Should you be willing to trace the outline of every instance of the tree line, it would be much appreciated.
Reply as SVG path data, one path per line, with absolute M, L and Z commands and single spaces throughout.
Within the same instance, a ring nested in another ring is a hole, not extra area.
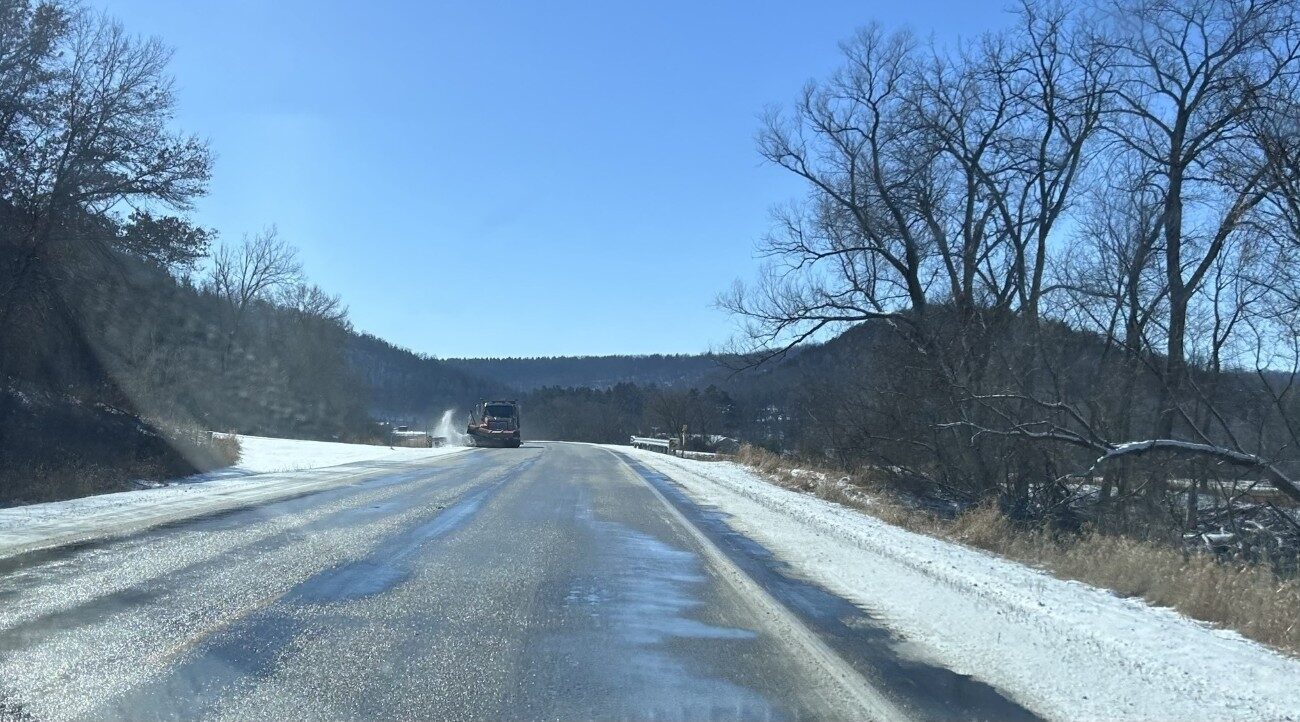
M 640 385 L 703 386 L 720 381 L 725 374 L 714 354 L 670 354 L 585 356 L 557 357 L 453 358 L 445 360 L 450 367 L 523 391 L 529 391 L 544 387 L 610 388 L 623 382 Z
M 679 436 L 684 426 L 690 436 L 690 447 L 699 450 L 710 449 L 709 436 L 734 434 L 742 427 L 741 420 L 746 416 L 744 408 L 724 389 L 712 384 L 703 389 L 689 387 L 673 387 L 623 382 L 607 388 L 550 386 L 533 390 L 520 397 L 523 430 L 526 438 L 570 440 L 600 443 L 627 444 L 631 435 Z
M 947 45 L 921 42 L 909 33 L 869 25 L 844 43 L 841 69 L 803 89 L 794 103 L 767 115 L 758 141 L 763 158 L 806 182 L 807 195 L 777 210 L 760 252 L 771 261 L 755 283 L 739 284 L 719 300 L 742 321 L 739 349 L 769 359 L 807 340 L 862 324 L 889 350 L 828 391 L 818 454 L 868 466 L 903 483 L 962 499 L 995 498 L 1018 517 L 1068 520 L 1086 506 L 1088 519 L 1124 528 L 1194 530 L 1206 521 L 1240 529 L 1241 504 L 1275 496 L 1300 502 L 1295 383 L 1300 365 L 1297 319 L 1300 222 L 1300 17 L 1294 0 L 1082 0 L 1075 2 L 1023 1 L 1005 30 Z

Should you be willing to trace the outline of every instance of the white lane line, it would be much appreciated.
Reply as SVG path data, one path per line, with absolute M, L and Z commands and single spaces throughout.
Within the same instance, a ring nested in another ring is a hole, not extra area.
M 834 682 L 838 695 L 824 688 L 820 693 L 836 708 L 847 698 L 865 718 L 884 721 L 907 720 L 908 716 L 882 694 L 810 629 L 790 610 L 774 598 L 744 572 L 701 531 L 684 516 L 662 493 L 639 474 L 621 456 L 610 450 L 604 449 L 617 460 L 621 469 L 652 492 L 682 529 L 693 539 L 702 551 L 707 561 L 735 591 L 740 599 L 749 604 L 756 617 L 767 623 L 776 638 L 801 650 L 805 658 L 826 673 L 825 678 Z

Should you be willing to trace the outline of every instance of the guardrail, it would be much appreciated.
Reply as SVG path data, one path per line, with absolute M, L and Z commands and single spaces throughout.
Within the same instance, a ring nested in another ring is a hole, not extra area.
M 657 450 L 666 453 L 672 453 L 676 445 L 676 441 L 672 439 L 663 439 L 648 437 L 631 436 L 630 443 L 633 447 L 651 450 Z
M 663 439 L 659 438 L 630 436 L 630 444 L 634 447 L 649 450 L 653 450 L 683 458 L 706 461 L 717 461 L 732 458 L 729 456 L 712 452 L 704 452 L 690 451 L 679 448 L 679 439 Z

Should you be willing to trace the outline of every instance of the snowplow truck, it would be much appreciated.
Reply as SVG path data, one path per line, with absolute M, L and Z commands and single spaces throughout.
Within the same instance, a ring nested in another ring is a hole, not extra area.
M 496 400 L 498 401 L 480 401 L 471 413 L 467 426 L 467 432 L 472 446 L 481 447 L 506 447 L 517 448 L 521 445 L 519 407 L 516 401 Z

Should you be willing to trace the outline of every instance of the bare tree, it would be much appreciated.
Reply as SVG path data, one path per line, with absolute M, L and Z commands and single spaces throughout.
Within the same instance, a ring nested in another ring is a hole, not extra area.
M 319 321 L 342 326 L 347 323 L 348 309 L 343 303 L 341 297 L 335 294 L 329 294 L 316 285 L 303 282 L 296 282 L 284 286 L 275 298 L 278 305 L 296 312 L 300 318 L 312 321 Z
M 689 426 L 697 414 L 697 399 L 686 390 L 666 388 L 657 390 L 647 399 L 646 412 L 649 421 L 659 428 L 661 432 L 676 437 L 681 433 L 683 428 Z
M 1176 499 L 1166 482 L 1176 471 L 1194 479 L 1179 515 L 1196 524 L 1198 495 L 1208 477 L 1233 468 L 1294 496 L 1300 489 L 1288 466 L 1296 403 L 1265 364 L 1289 365 L 1261 348 L 1289 337 L 1279 320 L 1295 305 L 1300 201 L 1300 14 L 1296 0 L 1092 0 L 1073 7 L 1030 0 L 1019 6 L 1016 29 L 946 49 L 919 47 L 910 36 L 868 27 L 843 46 L 846 65 L 828 81 L 808 85 L 790 112 L 769 114 L 758 140 L 763 157 L 807 181 L 808 196 L 775 212 L 774 229 L 759 248 L 769 262 L 755 286 L 737 286 L 719 302 L 739 317 L 745 357 L 759 364 L 805 341 L 856 325 L 868 326 L 877 349 L 888 349 L 888 369 L 869 368 L 870 379 L 834 385 L 860 406 L 840 418 L 834 437 L 862 447 L 890 470 L 905 467 L 931 487 L 995 489 L 1020 504 L 1040 486 L 1048 505 L 1069 505 L 1068 479 L 1091 485 L 1089 465 L 1103 473 L 1102 502 L 1132 494 L 1163 505 Z M 1262 387 L 1241 380 L 1253 353 L 1259 360 Z
M 214 254 L 208 280 L 209 290 L 224 302 L 227 325 L 227 339 L 223 356 L 223 366 L 243 328 L 251 307 L 258 302 L 268 302 L 284 291 L 301 283 L 302 271 L 296 249 L 280 238 L 277 228 L 273 225 L 252 236 L 245 236 L 242 243 L 237 246 L 222 245 Z
M 1006 453 L 952 433 L 941 423 L 966 413 L 964 399 L 992 382 L 993 347 L 1024 318 L 1035 324 L 1045 291 L 1049 241 L 1074 200 L 1074 189 L 1093 152 L 1107 87 L 1105 48 L 1076 42 L 1075 21 L 1066 9 L 1028 2 L 1019 9 L 1017 32 L 990 35 L 951 51 L 920 49 L 910 36 L 868 27 L 844 44 L 845 66 L 824 84 L 809 84 L 790 114 L 770 114 L 758 141 L 763 156 L 809 182 L 809 197 L 776 213 L 775 228 L 760 247 L 770 263 L 756 287 L 737 286 L 720 304 L 741 317 L 749 357 L 761 362 L 819 334 L 866 322 L 887 322 L 914 351 L 907 361 L 925 382 L 913 390 L 933 397 L 924 407 L 937 436 L 929 442 L 955 484 L 990 488 L 1006 475 L 995 466 L 1005 462 Z M 1036 350 L 1025 344 L 1002 364 L 1026 368 Z M 888 437 L 887 429 L 866 437 Z
M 922 315 L 929 301 L 926 285 L 938 270 L 930 231 L 915 210 L 914 190 L 920 187 L 934 153 L 916 140 L 920 131 L 905 117 L 909 78 L 915 61 L 915 42 L 906 34 L 886 35 L 879 27 L 869 27 L 843 46 L 847 64 L 824 86 L 807 85 L 790 117 L 773 111 L 768 117 L 758 142 L 763 157 L 805 179 L 812 189 L 806 201 L 775 211 L 776 228 L 763 242 L 761 252 L 773 261 L 756 288 L 737 287 L 719 302 L 749 322 L 747 334 L 760 348 L 780 350 L 815 336 L 821 330 L 875 318 L 910 323 L 909 309 Z
M 755 288 L 734 288 L 720 303 L 748 321 L 747 334 L 761 347 L 783 349 L 830 329 L 877 318 L 916 326 L 934 301 L 955 305 L 960 314 L 1015 309 L 1037 316 L 1044 285 L 1048 240 L 1066 209 L 1100 121 L 1106 83 L 1104 48 L 1072 42 L 1067 11 L 1025 3 L 1018 33 L 989 36 L 952 54 L 920 51 L 910 35 L 868 27 L 842 46 L 847 64 L 824 85 L 809 84 L 791 114 L 770 113 L 758 140 L 763 157 L 808 181 L 812 192 L 804 202 L 777 210 L 775 229 L 763 242 L 761 252 L 774 262 Z
M 1188 309 L 1220 254 L 1276 185 L 1269 168 L 1251 138 L 1251 124 L 1271 110 L 1278 98 L 1293 93 L 1296 74 L 1300 71 L 1300 25 L 1293 0 L 1191 0 L 1183 3 L 1158 0 L 1116 0 L 1105 7 L 1107 21 L 1093 40 L 1110 53 L 1118 73 L 1107 130 L 1122 152 L 1139 157 L 1151 170 L 1150 180 L 1159 187 L 1167 300 L 1163 378 L 1165 397 L 1156 436 L 1171 437 L 1180 413 L 1173 407 L 1183 392 L 1187 371 Z
M 69 266 L 58 259 L 88 251 L 104 251 L 115 240 L 90 218 L 120 203 L 153 203 L 183 209 L 206 189 L 211 161 L 206 144 L 194 137 L 175 134 L 170 127 L 175 102 L 166 68 L 171 52 L 157 40 L 130 36 L 115 20 L 60 3 L 42 3 L 33 10 L 5 12 L 3 34 L 8 41 L 0 44 L 0 189 L 5 230 L 0 261 L 0 328 L 20 303 L 35 296 Z

